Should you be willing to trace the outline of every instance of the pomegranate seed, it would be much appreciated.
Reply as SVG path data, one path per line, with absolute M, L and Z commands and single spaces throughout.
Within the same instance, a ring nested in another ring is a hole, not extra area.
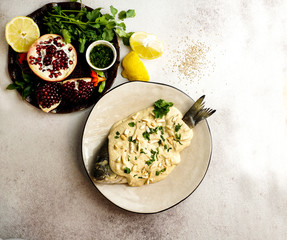
M 71 102 L 75 102 L 74 103 L 86 100 L 90 97 L 91 97 L 95 88 L 93 83 L 84 81 L 85 80 L 77 80 L 78 84 L 78 89 L 75 88 L 75 82 L 73 81 L 69 81 L 63 84 L 62 87 L 63 94 L 63 98 L 65 98 Z
M 43 83 L 45 84 L 40 84 L 36 89 L 35 93 L 38 104 L 44 108 L 50 108 L 52 105 L 57 103 L 60 102 L 61 98 L 60 97 L 60 85 L 57 83 Z

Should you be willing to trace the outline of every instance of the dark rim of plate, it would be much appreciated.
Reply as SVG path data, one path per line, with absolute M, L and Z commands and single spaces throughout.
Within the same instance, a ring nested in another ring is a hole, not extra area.
M 106 77 L 106 84 L 105 88 L 103 92 L 99 93 L 97 87 L 92 96 L 86 101 L 80 103 L 74 104 L 70 103 L 67 101 L 62 100 L 61 104 L 55 109 L 50 113 L 69 113 L 85 109 L 95 104 L 112 86 L 117 75 L 118 69 L 120 62 L 120 49 L 118 39 L 116 33 L 112 42 L 116 49 L 117 53 L 117 58 L 114 64 L 111 68 L 104 72 Z M 76 2 L 62 2 L 56 3 L 52 2 L 47 4 L 26 16 L 32 18 L 36 22 L 40 29 L 41 35 L 48 33 L 43 23 L 43 18 L 47 13 L 51 11 L 54 6 L 59 6 L 63 9 L 79 10 L 81 6 L 86 7 L 88 11 L 92 11 L 93 9 L 80 3 Z M 22 77 L 22 71 L 29 74 L 33 75 L 38 82 L 42 82 L 43 81 L 34 74 L 30 69 L 27 63 L 20 64 L 18 60 L 19 53 L 15 52 L 9 45 L 8 52 L 8 72 L 12 81 L 13 82 Z M 89 77 L 91 71 L 85 57 L 85 53 L 81 53 L 77 52 L 77 57 L 78 59 L 77 64 L 74 70 L 71 74 L 66 80 L 74 78 Z M 24 100 L 35 107 L 39 109 L 35 95 L 33 93 Z M 78 45 L 73 43 L 74 47 L 78 50 Z M 19 90 L 17 90 L 20 95 L 23 93 Z M 89 44 L 87 42 L 87 47 Z
M 204 174 L 202 178 L 194 189 L 185 197 L 181 200 L 171 206 L 161 210 L 153 212 L 138 212 L 126 209 L 118 205 L 113 202 L 108 198 L 99 190 L 89 174 L 87 168 L 86 169 L 83 153 L 83 137 L 85 130 L 87 122 L 96 104 L 95 105 L 92 109 L 91 109 L 85 122 L 82 131 L 81 151 L 82 161 L 84 168 L 88 177 L 92 183 L 93 185 L 97 190 L 103 196 L 112 203 L 119 208 L 132 213 L 143 214 L 155 214 L 163 212 L 172 208 L 176 206 L 182 202 L 190 196 L 199 186 L 202 182 L 206 175 L 210 165 L 212 153 L 213 145 L 211 131 L 208 123 L 206 119 L 204 120 L 207 126 L 210 137 L 210 153 L 207 166 Z M 194 101 L 190 96 L 181 90 L 173 86 L 167 84 L 155 82 L 150 82 L 135 81 L 131 82 L 126 82 L 119 85 L 113 88 L 106 93 L 107 94 L 117 88 L 127 84 L 139 83 L 144 84 L 152 84 L 161 85 L 173 88 L 177 90 L 185 95 Z

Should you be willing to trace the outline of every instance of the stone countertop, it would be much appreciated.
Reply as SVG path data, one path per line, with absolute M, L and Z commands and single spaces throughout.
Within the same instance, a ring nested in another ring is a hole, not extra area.
M 282 0 L 236 1 L 208 1 L 140 0 L 102 1 L 84 0 L 84 4 L 93 8 L 102 7 L 108 11 L 110 4 L 121 10 L 136 9 L 136 17 L 125 21 L 128 31 L 143 31 L 156 34 L 165 44 L 165 52 L 159 59 L 143 61 L 149 72 L 151 81 L 164 83 L 175 86 L 195 99 L 206 94 L 206 105 L 218 110 L 208 121 L 213 139 L 213 154 L 207 175 L 197 190 L 182 203 L 166 211 L 156 214 L 136 214 L 120 209 L 100 194 L 88 179 L 81 160 L 81 138 L 84 125 L 91 109 L 69 114 L 46 114 L 24 102 L 16 91 L 5 90 L 10 81 L 7 66 L 7 54 L 8 46 L 5 40 L 5 24 L 15 16 L 26 15 L 43 6 L 47 1 L 1 0 L 0 7 L 1 36 L 0 41 L 0 188 L 0 239 L 16 238 L 29 239 L 191 239 L 287 239 L 287 173 L 286 149 L 287 137 L 287 37 L 287 2 Z M 121 59 L 131 49 L 121 44 Z M 114 86 L 127 81 L 119 73 Z

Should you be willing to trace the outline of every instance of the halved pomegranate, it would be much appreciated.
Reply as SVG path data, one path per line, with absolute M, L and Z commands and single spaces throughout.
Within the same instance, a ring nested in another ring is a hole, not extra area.
M 40 108 L 45 112 L 49 112 L 56 108 L 61 102 L 62 97 L 61 92 L 61 84 L 57 82 L 43 82 L 38 85 L 35 91 L 37 101 Z
M 32 44 L 27 54 L 27 59 L 29 66 L 34 73 L 42 79 L 48 81 L 54 82 L 61 81 L 68 77 L 73 71 L 77 63 L 77 54 L 75 48 L 70 44 L 65 43 L 64 39 L 60 35 L 52 34 L 47 34 L 42 36 Z
M 61 86 L 62 90 L 62 96 L 67 100 L 73 103 L 76 103 L 87 100 L 90 96 L 91 97 L 95 89 L 95 83 L 94 83 L 92 78 L 74 78 L 76 79 L 72 79 L 64 81 Z

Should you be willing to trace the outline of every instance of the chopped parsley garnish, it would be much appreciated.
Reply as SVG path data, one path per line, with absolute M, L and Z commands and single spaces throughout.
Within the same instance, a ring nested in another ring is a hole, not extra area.
M 124 173 L 125 173 L 129 174 L 131 171 L 131 169 L 127 167 L 125 168 L 124 169 Z
M 117 130 L 116 134 L 115 139 L 118 139 L 120 134 Z
M 142 133 L 143 137 L 148 140 L 150 140 L 150 133 L 146 131 Z
M 161 118 L 168 113 L 170 109 L 169 108 L 173 106 L 173 103 L 171 102 L 166 102 L 165 100 L 161 99 L 160 99 L 154 103 L 154 108 L 153 113 L 155 114 L 155 118 Z
M 159 130 L 163 136 L 164 132 L 164 131 L 162 126 L 158 126 L 154 128 L 150 128 L 149 131 L 146 131 L 142 133 L 143 137 L 147 140 L 150 140 L 150 134 L 151 134 L 155 133 L 156 135 Z
M 135 160 L 137 160 L 137 157 L 135 155 Z
M 165 139 L 163 135 L 160 135 L 161 138 L 164 143 L 165 141 Z
M 149 133 L 152 134 L 152 133 L 156 133 L 160 130 L 162 135 L 163 133 L 164 135 L 164 131 L 162 126 L 158 126 L 154 128 L 150 128 L 150 129 Z
M 152 149 L 151 150 L 151 154 L 154 155 L 157 153 L 157 152 Z
M 165 143 L 164 147 L 165 151 L 166 149 L 168 153 L 172 148 L 170 147 L 169 149 L 168 147 Z
M 175 125 L 175 132 L 178 132 L 180 129 L 182 125 L 178 123 L 178 124 Z
M 131 122 L 127 124 L 131 127 L 134 127 L 135 126 L 135 122 Z
M 136 140 L 132 140 L 132 136 L 129 136 L 128 139 L 129 143 L 130 142 L 136 143 Z
M 99 44 L 92 48 L 91 52 L 90 53 L 90 61 L 92 64 L 94 66 L 98 68 L 105 68 L 109 66 L 112 63 L 114 56 L 113 50 L 109 47 L 103 44 Z
M 166 168 L 161 169 L 160 171 L 156 171 L 156 176 L 157 176 L 161 175 L 159 174 L 166 171 Z
M 175 141 L 182 145 L 181 141 L 180 143 L 181 135 L 182 134 L 175 134 L 175 138 L 176 136 Z
M 145 162 L 149 167 L 155 160 L 153 159 L 151 159 Z
M 148 161 L 144 162 L 149 166 L 156 160 L 159 152 L 159 150 L 157 147 L 157 151 L 152 150 L 154 149 L 149 150 L 151 151 L 151 157 Z
M 161 132 L 162 136 L 164 133 L 164 131 L 162 126 L 158 126 L 158 128 Z
M 146 154 L 146 152 L 144 152 L 144 151 L 141 147 L 140 152 L 141 153 Z

